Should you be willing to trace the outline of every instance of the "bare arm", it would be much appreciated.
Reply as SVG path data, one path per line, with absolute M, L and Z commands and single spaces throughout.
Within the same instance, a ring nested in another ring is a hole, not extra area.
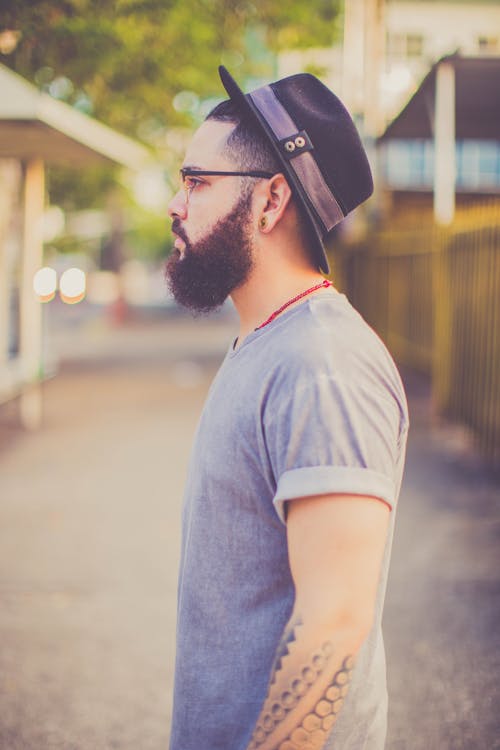
M 294 500 L 289 503 L 287 530 L 290 566 L 296 590 L 294 611 L 278 647 L 265 701 L 247 750 L 321 750 L 340 711 L 349 686 L 349 682 L 356 655 L 371 627 L 381 563 L 388 528 L 389 510 L 387 505 L 373 497 L 341 495 L 327 495 Z

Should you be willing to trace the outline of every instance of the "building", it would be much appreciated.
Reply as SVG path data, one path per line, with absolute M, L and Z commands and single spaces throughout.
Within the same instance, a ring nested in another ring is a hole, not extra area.
M 136 142 L 43 93 L 6 67 L 0 65 L 0 189 L 2 196 L 0 207 L 0 403 L 20 395 L 21 419 L 25 427 L 37 427 L 41 418 L 40 381 L 43 377 L 42 356 L 42 309 L 33 287 L 34 275 L 41 268 L 43 256 L 43 223 L 45 203 L 45 163 L 59 163 L 79 169 L 91 162 L 102 160 L 119 164 L 129 169 L 138 169 L 150 159 L 148 151 Z
M 376 124 L 368 129 L 368 135 L 378 136 L 397 114 L 418 87 L 432 66 L 442 57 L 457 53 L 467 56 L 500 55 L 500 3 L 495 0 L 344 0 L 343 38 L 329 49 L 314 49 L 293 51 L 279 55 L 278 72 L 281 77 L 308 69 L 318 73 L 324 82 L 337 92 L 360 123 L 367 119 Z M 376 113 L 365 111 L 375 109 Z
M 398 213 L 402 207 L 432 212 L 439 223 L 446 224 L 452 220 L 456 203 L 466 204 L 500 196 L 500 56 L 469 57 L 460 55 L 446 56 L 433 66 L 416 92 L 379 139 L 379 187 L 392 196 L 392 213 Z

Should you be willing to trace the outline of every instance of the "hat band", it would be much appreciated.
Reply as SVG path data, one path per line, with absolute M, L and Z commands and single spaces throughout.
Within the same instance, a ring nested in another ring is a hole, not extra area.
M 309 200 L 323 224 L 327 233 L 343 219 L 344 215 L 337 201 L 327 185 L 311 151 L 302 151 L 293 156 L 288 162 L 303 188 Z M 289 114 L 280 102 L 270 86 L 265 86 L 252 92 L 249 96 L 279 141 L 285 141 L 293 137 L 297 132 L 298 128 Z

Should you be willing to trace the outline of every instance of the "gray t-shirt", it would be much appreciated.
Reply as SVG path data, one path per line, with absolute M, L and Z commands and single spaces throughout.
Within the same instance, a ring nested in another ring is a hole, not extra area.
M 245 750 L 265 698 L 274 654 L 294 604 L 294 590 L 288 562 L 285 519 L 287 499 L 327 493 L 353 493 L 379 497 L 393 508 L 387 541 L 373 627 L 359 653 L 348 694 L 327 746 L 336 750 L 379 750 L 384 747 L 387 709 L 385 663 L 381 621 L 397 499 L 401 482 L 408 424 L 406 401 L 399 374 L 384 345 L 342 294 L 330 289 L 281 314 L 273 323 L 249 335 L 238 350 L 230 349 L 209 391 L 196 436 L 188 476 L 183 514 L 183 540 L 179 582 L 177 650 L 171 750 Z

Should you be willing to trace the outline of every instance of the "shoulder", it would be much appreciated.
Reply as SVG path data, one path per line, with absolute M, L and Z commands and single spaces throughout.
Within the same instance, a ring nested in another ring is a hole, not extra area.
M 281 401 L 285 392 L 289 396 L 298 390 L 316 388 L 320 381 L 346 385 L 350 391 L 391 402 L 405 422 L 407 409 L 404 390 L 398 370 L 384 343 L 342 294 L 334 293 L 319 296 L 296 308 L 274 328 L 266 343 L 268 368 L 266 380 L 274 393 Z
M 394 363 L 385 345 L 374 331 L 354 308 L 343 294 L 333 292 L 312 299 L 293 310 L 287 319 L 283 319 L 276 327 L 268 343 L 273 352 L 273 357 L 277 367 L 283 367 L 292 372 L 323 372 L 332 376 L 352 378 L 353 372 L 388 371 L 396 371 Z

